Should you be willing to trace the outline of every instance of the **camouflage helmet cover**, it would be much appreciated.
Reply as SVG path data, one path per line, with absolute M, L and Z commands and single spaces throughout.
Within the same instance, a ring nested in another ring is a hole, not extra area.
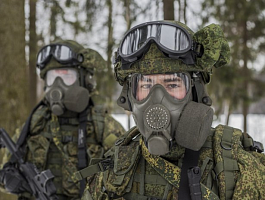
M 73 67 L 77 67 L 81 66 L 85 69 L 92 75 L 94 74 L 94 70 L 103 70 L 106 66 L 106 62 L 102 56 L 96 51 L 92 49 L 88 48 L 84 48 L 83 46 L 76 42 L 72 40 L 58 40 L 50 44 L 60 44 L 65 45 L 69 47 L 75 52 L 79 54 L 82 54 L 84 58 L 84 61 L 80 64 L 76 66 L 72 66 L 68 64 L 62 64 L 58 62 L 53 58 L 50 59 L 50 60 L 44 68 L 40 71 L 40 75 L 43 80 L 46 74 L 48 70 L 58 68 Z
M 115 65 L 115 76 L 117 80 L 122 86 L 124 82 L 126 77 L 131 74 L 136 73 L 148 74 L 163 73 L 177 72 L 184 71 L 196 71 L 201 72 L 207 76 L 211 73 L 213 66 L 220 67 L 228 63 L 230 59 L 230 51 L 228 43 L 224 37 L 223 32 L 220 26 L 215 24 L 212 24 L 202 29 L 194 34 L 192 30 L 184 24 L 180 22 L 174 21 L 166 21 L 168 22 L 179 25 L 186 29 L 191 36 L 194 41 L 198 43 L 203 45 L 204 52 L 202 56 L 196 58 L 196 64 L 192 65 L 188 65 L 179 60 L 174 59 L 167 57 L 159 50 L 155 44 L 151 44 L 151 45 L 147 53 L 138 61 L 132 64 L 130 68 L 126 70 L 122 69 L 122 63 L 118 61 Z

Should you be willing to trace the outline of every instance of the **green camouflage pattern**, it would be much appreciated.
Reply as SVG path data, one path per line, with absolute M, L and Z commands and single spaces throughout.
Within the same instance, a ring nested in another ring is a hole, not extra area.
M 138 141 L 133 141 L 126 143 L 122 142 L 122 149 L 118 149 L 117 147 L 113 147 L 113 158 L 115 162 L 117 154 L 119 160 L 125 159 L 127 163 L 133 164 L 128 157 L 132 158 L 132 153 L 128 151 L 129 146 L 134 147 L 138 147 L 137 142 L 140 146 L 141 154 L 140 158 L 136 159 L 137 167 L 133 174 L 130 173 L 133 168 L 127 171 L 129 165 L 123 167 L 124 178 L 129 177 L 133 178 L 134 175 L 141 174 L 141 162 L 142 156 L 146 162 L 145 167 L 145 174 L 148 175 L 163 177 L 173 187 L 169 191 L 166 200 L 177 200 L 180 177 L 180 172 L 179 161 L 184 152 L 182 147 L 174 146 L 172 152 L 163 157 L 151 155 L 145 145 L 142 139 Z M 233 129 L 232 141 L 232 149 L 230 151 L 233 159 L 237 161 L 239 167 L 239 171 L 235 171 L 233 176 L 228 179 L 234 178 L 236 182 L 232 199 L 235 200 L 247 199 L 252 200 L 265 199 L 265 176 L 265 166 L 259 161 L 265 159 L 265 155 L 252 152 L 248 152 L 243 149 L 242 142 L 242 132 L 237 129 Z M 224 126 L 220 125 L 212 130 L 212 134 L 208 137 L 204 146 L 202 147 L 198 164 L 202 171 L 201 185 L 202 197 L 203 200 L 225 200 L 225 176 L 222 171 L 218 176 L 218 182 L 215 178 L 214 172 L 216 164 L 224 160 L 222 153 L 223 150 L 220 145 L 223 136 Z M 107 191 L 111 194 L 115 191 L 115 193 L 129 200 L 132 198 L 126 198 L 126 194 L 140 194 L 140 183 L 134 180 L 130 189 L 129 184 L 122 186 L 124 180 L 122 176 L 114 172 L 115 166 L 114 169 L 110 169 L 102 173 L 96 174 L 88 179 L 88 184 L 81 200 L 92 200 L 90 199 L 104 200 L 111 199 L 108 195 Z M 144 195 L 148 197 L 153 197 L 162 199 L 166 186 L 158 182 L 152 184 L 148 183 L 144 183 Z M 214 185 L 219 185 L 216 191 Z M 134 131 L 135 136 L 138 133 Z M 120 162 L 122 168 L 123 162 Z
M 218 196 L 203 184 L 201 182 L 201 186 L 202 198 L 204 200 L 220 200 Z
M 127 187 L 132 176 L 138 160 L 139 158 L 139 145 L 138 143 L 134 143 L 130 146 L 115 146 L 115 154 L 117 158 L 114 162 L 114 170 L 112 171 L 106 172 L 105 171 L 103 176 L 107 177 L 107 181 L 104 182 L 104 184 L 109 190 L 110 191 L 115 193 L 120 196 L 124 195 L 126 187 Z
M 196 65 L 197 66 L 204 71 L 209 72 L 211 72 L 213 66 L 217 68 L 218 68 L 227 64 L 230 60 L 230 49 L 227 41 L 224 37 L 223 31 L 222 30 L 220 26 L 215 24 L 209 24 L 211 25 L 205 27 L 194 34 L 193 39 L 200 44 L 202 44 L 204 48 L 204 52 L 201 58 L 197 58 Z
M 222 137 L 224 129 L 224 126 L 220 125 L 216 127 L 216 129 L 214 137 L 215 138 L 213 143 L 214 151 L 215 162 L 218 164 L 219 163 L 224 163 L 224 158 L 222 154 L 223 154 L 223 149 L 220 145 L 222 141 Z M 242 132 L 238 129 L 234 129 L 233 136 L 232 150 L 231 151 L 232 159 L 237 160 L 238 155 L 237 155 L 239 148 L 241 143 L 240 138 L 242 136 Z M 224 199 L 227 197 L 225 196 L 226 192 L 225 175 L 224 171 L 223 171 L 218 175 L 219 183 L 219 189 L 220 199 Z
M 57 194 L 66 196 L 64 199 L 79 199 L 79 183 L 76 183 L 71 179 L 74 172 L 78 171 L 77 164 L 78 164 L 78 160 L 77 156 L 78 152 L 77 140 L 78 136 L 78 121 L 73 121 L 72 124 L 66 125 L 60 125 L 57 116 L 53 115 L 47 106 L 44 106 L 40 108 L 33 114 L 30 129 L 30 134 L 27 140 L 27 146 L 26 161 L 34 163 L 38 168 L 40 170 L 50 169 L 55 176 L 54 183 L 57 189 Z M 102 137 L 102 141 L 97 141 L 97 131 L 91 116 L 93 113 L 93 108 L 90 114 L 88 114 L 87 131 L 87 152 L 90 158 L 98 158 L 103 156 L 104 152 L 108 151 L 115 141 L 119 137 L 124 133 L 123 127 L 108 114 L 105 114 L 104 119 L 104 131 Z M 62 137 L 73 137 L 74 141 L 62 142 Z
M 40 76 L 43 80 L 48 70 L 58 68 L 76 67 L 80 66 L 87 70 L 91 75 L 93 75 L 95 70 L 100 71 L 106 69 L 106 62 L 102 56 L 96 51 L 92 49 L 88 48 L 84 48 L 83 46 L 76 42 L 72 40 L 59 40 L 52 43 L 50 44 L 62 44 L 70 47 L 74 51 L 79 54 L 82 54 L 84 57 L 84 62 L 77 66 L 70 66 L 67 64 L 61 64 L 57 62 L 54 58 L 51 58 L 51 59 L 47 65 L 40 71 Z
M 172 21 L 168 21 L 182 26 L 189 32 L 193 40 L 203 45 L 204 49 L 204 53 L 201 57 L 197 57 L 196 65 L 188 65 L 179 60 L 174 59 L 166 57 L 157 47 L 155 44 L 151 44 L 150 48 L 146 54 L 138 61 L 132 64 L 129 69 L 123 70 L 121 62 L 117 62 L 114 67 L 116 80 L 122 85 L 128 75 L 135 73 L 150 74 L 164 73 L 190 71 L 197 71 L 209 74 L 212 72 L 212 66 L 220 67 L 226 64 L 230 61 L 230 50 L 227 42 L 224 37 L 223 32 L 219 25 L 213 24 L 210 25 L 193 34 L 193 31 L 183 24 L 179 22 Z
M 140 143 L 142 151 L 142 155 L 144 158 L 148 163 L 153 168 L 164 178 L 172 185 L 178 190 L 180 181 L 181 169 L 177 166 L 163 158 L 159 156 L 155 156 L 151 154 L 150 153 L 144 143 L 142 139 L 141 138 Z

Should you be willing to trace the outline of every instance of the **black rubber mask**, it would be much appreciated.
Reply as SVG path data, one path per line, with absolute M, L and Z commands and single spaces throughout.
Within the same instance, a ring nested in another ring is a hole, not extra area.
M 67 110 L 79 113 L 83 111 L 88 105 L 89 99 L 89 94 L 88 90 L 83 87 L 79 86 L 78 81 L 77 81 L 73 84 L 69 86 L 66 85 L 63 80 L 59 77 L 57 77 L 54 82 L 51 86 L 47 87 L 45 97 L 49 103 L 52 111 L 55 115 L 59 116 L 63 115 L 66 110 Z

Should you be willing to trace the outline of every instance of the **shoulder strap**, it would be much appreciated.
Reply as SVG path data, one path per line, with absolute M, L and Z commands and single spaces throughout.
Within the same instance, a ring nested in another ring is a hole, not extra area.
M 197 167 L 200 153 L 199 151 L 194 151 L 189 149 L 185 149 L 185 152 L 181 169 L 181 173 L 178 198 L 181 199 L 190 200 L 188 199 L 195 200 L 200 200 L 201 198 L 200 180 L 201 178 L 200 169 L 201 168 Z
M 20 135 L 16 144 L 19 147 L 21 147 L 24 143 L 27 136 L 29 132 L 31 120 L 34 113 L 41 105 L 44 105 L 44 102 L 42 101 L 40 101 L 32 111 L 25 124 L 23 127 L 22 131 L 21 131 Z
M 219 189 L 220 197 L 228 200 L 232 198 L 236 182 L 235 181 L 235 171 L 239 170 L 238 164 L 236 159 L 237 155 L 237 149 L 236 145 L 239 145 L 240 141 L 240 137 L 242 136 L 242 132 L 229 126 L 219 125 L 216 129 L 213 139 L 214 139 L 214 158 L 216 165 L 214 169 L 215 174 L 219 181 L 218 185 Z M 233 148 L 233 153 L 232 151 Z
M 107 112 L 106 108 L 102 105 L 96 105 L 92 110 L 92 117 L 96 131 L 97 134 L 96 135 L 97 141 L 101 144 L 103 141 L 103 137 L 105 122 L 105 116 Z
M 89 109 L 85 109 L 84 111 L 79 114 L 79 121 L 78 138 L 78 169 L 81 170 L 86 167 L 88 163 L 87 150 L 86 140 L 87 134 L 87 113 Z M 85 179 L 81 180 L 80 181 L 80 196 L 81 198 L 85 188 Z

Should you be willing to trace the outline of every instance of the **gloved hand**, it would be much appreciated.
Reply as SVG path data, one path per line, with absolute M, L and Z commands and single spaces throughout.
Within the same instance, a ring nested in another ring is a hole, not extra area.
M 15 164 L 8 162 L 4 165 L 4 166 L 2 170 L 0 170 L 0 183 L 4 185 L 5 185 L 5 189 L 9 192 L 14 194 L 18 194 L 23 192 L 27 192 L 32 193 L 32 192 L 29 185 L 26 180 L 21 174 L 15 166 Z

